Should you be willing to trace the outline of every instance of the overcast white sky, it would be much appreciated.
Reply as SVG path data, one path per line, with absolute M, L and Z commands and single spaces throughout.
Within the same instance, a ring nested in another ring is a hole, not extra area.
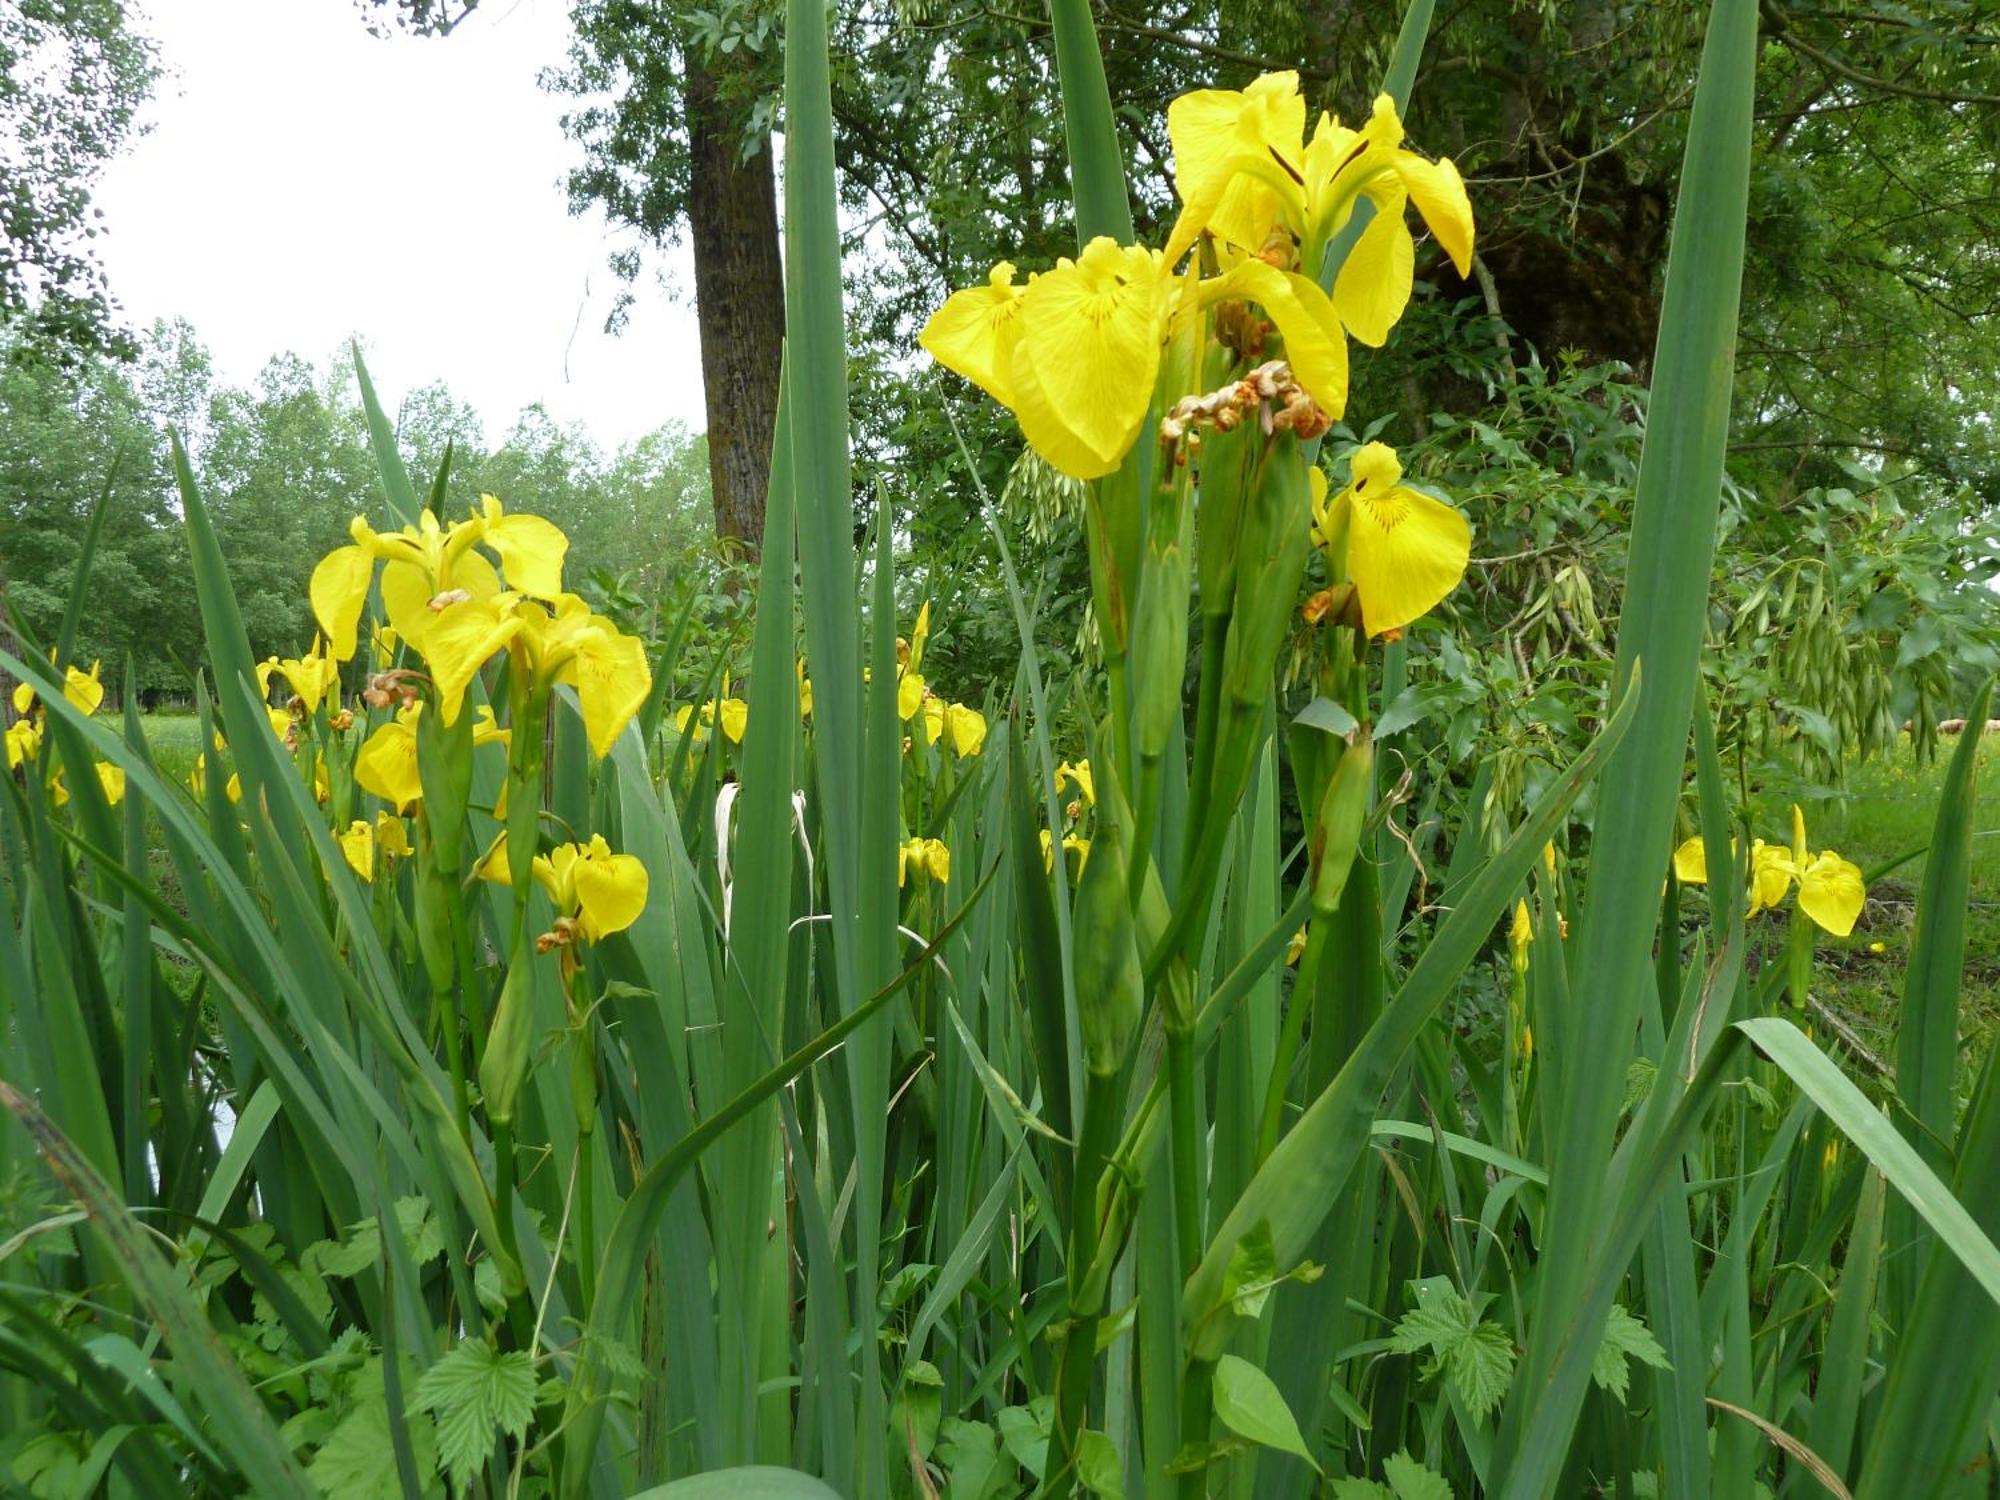
M 541 400 L 560 421 L 581 421 L 608 448 L 675 418 L 703 426 L 691 265 L 684 247 L 663 263 L 675 295 L 648 283 L 623 335 L 601 332 L 617 288 L 605 260 L 614 240 L 600 218 L 570 218 L 559 180 L 578 155 L 558 126 L 562 103 L 536 87 L 537 69 L 563 59 L 569 32 L 565 0 L 490 0 L 447 40 L 377 39 L 367 34 L 353 0 L 146 0 L 142 27 L 158 40 L 167 72 L 146 115 L 153 130 L 108 170 L 97 195 L 110 231 L 103 250 L 112 289 L 137 327 L 177 314 L 189 318 L 227 381 L 247 385 L 270 356 L 290 349 L 323 366 L 352 334 L 363 338 L 371 373 L 391 410 L 406 390 L 439 378 L 480 411 L 496 441 L 522 406 Z

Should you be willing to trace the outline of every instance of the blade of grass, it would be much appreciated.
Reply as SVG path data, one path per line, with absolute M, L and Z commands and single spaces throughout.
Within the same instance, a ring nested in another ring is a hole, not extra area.
M 1908 1114 L 1902 1127 L 1915 1148 L 1936 1171 L 1949 1170 L 1947 1145 L 1954 1131 L 1960 1019 L 1959 1006 L 1971 888 L 1971 856 L 1979 747 L 1994 687 L 1989 683 L 1976 697 L 1942 784 L 1930 847 L 1925 860 L 1897 1027 L 1896 1090 Z M 1886 1268 L 1889 1316 L 1900 1326 L 1906 1323 L 1926 1256 L 1922 1253 L 1894 1255 Z M 1886 1229 L 1891 1242 L 1902 1247 L 1922 1237 L 1905 1204 L 1891 1203 Z
M 1602 1225 L 1600 1213 L 1629 1049 L 1652 956 L 1658 900 L 1684 768 L 1712 568 L 1715 525 L 1728 432 L 1736 319 L 1741 280 L 1755 68 L 1757 8 L 1753 0 L 1717 0 L 1711 11 L 1690 126 L 1666 279 L 1653 396 L 1634 503 L 1631 555 L 1635 560 L 1620 623 L 1613 681 L 1628 684 L 1643 660 L 1645 685 L 1634 730 L 1608 765 L 1598 792 L 1589 875 L 1569 960 L 1575 983 L 1561 1033 L 1592 1066 L 1562 1067 L 1555 1099 L 1550 1224 L 1536 1318 L 1499 1431 L 1494 1472 L 1513 1494 L 1510 1468 L 1524 1457 L 1520 1437 L 1530 1412 L 1543 1424 L 1550 1379 Z

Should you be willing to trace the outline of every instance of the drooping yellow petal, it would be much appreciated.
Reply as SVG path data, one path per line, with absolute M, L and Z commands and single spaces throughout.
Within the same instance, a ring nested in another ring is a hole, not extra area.
M 1865 905 L 1866 892 L 1862 873 L 1858 866 L 1829 850 L 1813 858 L 1798 874 L 1798 907 L 1813 921 L 1828 932 L 1844 937 L 1850 934 Z
M 941 883 L 948 883 L 950 876 L 950 851 L 942 841 L 934 838 L 911 838 L 898 847 L 898 885 L 903 887 L 911 874 Z
M 11 697 L 12 705 L 17 715 L 27 715 L 36 702 L 36 694 L 31 683 L 24 680 L 16 684 Z
M 962 704 L 953 703 L 946 706 L 944 717 L 945 730 L 957 757 L 975 757 L 980 754 L 989 728 L 984 715 L 977 710 Z
M 531 873 L 537 884 L 541 886 L 559 912 L 572 913 L 575 906 L 573 873 L 581 852 L 580 847 L 572 842 L 554 847 L 547 855 L 536 854 L 531 861 Z
M 126 784 L 126 774 L 123 768 L 108 762 L 96 762 L 95 770 L 107 803 L 113 806 L 119 805 L 123 800 Z
M 302 702 L 308 717 L 316 711 L 330 689 L 338 689 L 339 671 L 335 657 L 315 651 L 302 658 L 281 660 L 277 666 L 293 692 Z
M 475 706 L 475 720 L 472 743 L 475 749 L 487 744 L 497 743 L 507 747 L 511 745 L 511 729 L 499 727 L 493 707 L 485 702 Z
M 1370 638 L 1402 628 L 1431 610 L 1457 586 L 1470 559 L 1470 525 L 1456 509 L 1399 483 L 1401 471 L 1392 451 L 1381 443 L 1369 443 L 1355 454 L 1350 483 L 1342 498 L 1348 506 L 1348 569 L 1359 596 L 1364 629 Z
M 484 881 L 505 886 L 511 886 L 511 866 L 508 852 L 507 835 L 503 829 L 486 852 L 473 868 L 475 876 Z
M 733 744 L 741 744 L 747 729 L 748 702 L 739 698 L 726 698 L 718 706 L 718 717 L 726 738 Z
M 355 780 L 363 789 L 387 801 L 399 812 L 405 812 L 422 797 L 422 787 L 418 769 L 416 732 L 412 724 L 396 719 L 381 724 L 359 748 L 354 765 Z
M 412 647 L 423 653 L 427 634 L 438 616 L 461 594 L 475 601 L 490 600 L 500 593 L 499 577 L 485 558 L 474 551 L 457 559 L 454 567 L 450 592 L 438 590 L 434 575 L 418 565 L 400 561 L 385 563 L 381 579 L 381 600 L 395 632 Z
M 1790 887 L 1796 869 L 1789 853 L 1783 848 L 1766 844 L 1763 840 L 1753 840 L 1748 914 L 1753 915 L 1762 910 L 1774 908 L 1781 903 Z
M 1164 317 L 1163 285 L 1155 252 L 1100 236 L 1089 244 L 1074 263 L 1066 259 L 1031 284 L 1022 297 L 1022 332 L 1014 354 L 1016 413 L 1031 444 L 1055 467 L 1077 478 L 1099 477 L 1115 468 L 1136 439 L 1152 397 L 1160 359 Z
M 947 706 L 943 700 L 933 695 L 925 698 L 921 704 L 924 736 L 926 745 L 935 745 L 944 732 Z
M 1261 261 L 1248 259 L 1211 283 L 1213 290 L 1204 290 L 1204 301 L 1223 296 L 1240 297 L 1258 303 L 1276 326 L 1283 340 L 1285 357 L 1296 380 L 1328 416 L 1337 419 L 1344 414 L 1348 383 L 1348 364 L 1344 333 L 1333 303 L 1311 278 L 1281 271 Z
M 1094 779 L 1090 760 L 1084 759 L 1073 764 L 1066 761 L 1059 764 L 1054 774 L 1057 788 L 1059 792 L 1066 783 L 1075 783 L 1085 804 L 1095 806 Z
M 375 842 L 371 824 L 358 819 L 352 822 L 347 829 L 336 834 L 336 840 L 347 863 L 362 880 L 372 882 L 374 873 L 375 853 Z
M 916 715 L 925 702 L 926 694 L 925 678 L 914 670 L 905 670 L 898 679 L 897 694 L 897 709 L 899 720 L 908 721 Z
M 969 379 L 1005 406 L 1014 407 L 1013 354 L 1021 333 L 1021 298 L 1024 289 L 1012 285 L 1016 267 L 1003 261 L 992 268 L 987 285 L 957 291 L 930 318 L 919 336 L 918 344 L 942 365 Z
M 1699 835 L 1687 840 L 1673 852 L 1673 866 L 1676 878 L 1683 884 L 1704 885 L 1708 880 L 1705 843 Z
M 86 715 L 93 715 L 102 703 L 104 691 L 99 675 L 101 663 L 94 660 L 87 674 L 72 666 L 65 669 L 64 698 Z
M 602 759 L 648 698 L 652 681 L 643 641 L 618 630 L 608 622 L 597 618 L 591 626 L 577 632 L 575 654 L 560 673 L 560 679 L 575 687 L 593 754 Z M 738 716 L 731 739 L 741 741 L 744 720 Z M 724 703 L 724 730 L 730 734 L 731 713 Z
M 377 817 L 374 827 L 375 841 L 379 851 L 383 856 L 407 857 L 412 851 L 406 826 L 401 818 L 382 811 Z
M 611 853 L 599 835 L 575 864 L 573 882 L 578 914 L 586 939 L 594 942 L 632 925 L 645 910 L 649 887 L 648 871 L 636 856 Z
M 1474 215 L 1461 175 L 1451 159 L 1428 160 L 1404 149 L 1393 153 L 1393 167 L 1417 209 L 1462 278 L 1470 275 L 1475 235 Z
M 487 600 L 467 600 L 454 603 L 438 613 L 424 636 L 422 648 L 437 687 L 442 720 L 447 726 L 455 723 L 468 687 L 480 668 L 522 628 L 519 617 Z
M 314 614 L 336 660 L 344 661 L 352 657 L 356 649 L 358 621 L 364 609 L 373 575 L 375 558 L 367 549 L 357 544 L 334 549 L 316 565 L 309 582 L 309 599 Z
M 481 495 L 483 529 L 479 541 L 499 556 L 509 590 L 552 602 L 562 594 L 562 569 L 570 541 L 558 527 L 543 517 L 526 514 L 506 515 L 500 499 L 489 494 Z M 454 566 L 453 583 L 460 583 Z
M 1404 218 L 1404 195 L 1399 191 L 1385 194 L 1377 202 L 1375 215 L 1351 250 L 1335 284 L 1333 303 L 1342 325 L 1355 339 L 1374 348 L 1382 345 L 1407 306 L 1413 285 L 1414 243 Z

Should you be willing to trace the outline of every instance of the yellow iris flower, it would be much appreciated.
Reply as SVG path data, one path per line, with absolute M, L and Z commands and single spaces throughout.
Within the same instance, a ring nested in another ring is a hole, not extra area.
M 565 843 L 544 855 L 536 854 L 531 865 L 533 877 L 546 893 L 559 914 L 557 931 L 539 942 L 544 949 L 566 942 L 573 933 L 579 933 L 585 941 L 594 942 L 632 925 L 645 910 L 650 881 L 644 864 L 636 856 L 614 853 L 602 835 L 593 835 L 587 844 Z M 477 868 L 479 877 L 503 885 L 512 884 L 504 831 Z
M 947 883 L 950 878 L 950 851 L 942 841 L 934 838 L 912 838 L 898 846 L 898 886 L 902 887 L 910 873 L 942 883 Z
M 956 755 L 961 758 L 979 755 L 988 731 L 987 721 L 979 711 L 962 704 L 948 702 L 933 695 L 927 695 L 921 704 L 926 743 L 935 745 L 941 737 L 945 737 Z
M 372 882 L 374 876 L 376 845 L 373 829 L 367 821 L 358 819 L 351 822 L 346 830 L 336 832 L 335 839 L 347 863 L 363 881 Z
M 1091 844 L 1088 838 L 1075 834 L 1068 834 L 1061 840 L 1061 847 L 1066 856 L 1073 853 L 1077 856 L 1076 874 L 1080 877 L 1088 858 Z M 1039 831 L 1045 868 L 1052 871 L 1054 848 L 1054 840 L 1049 830 L 1045 828 Z
M 94 659 L 88 674 L 73 665 L 65 668 L 63 695 L 70 703 L 86 715 L 94 715 L 104 699 L 104 690 L 100 677 L 101 662 Z M 12 695 L 13 707 L 18 714 L 27 715 L 39 700 L 32 683 L 22 681 L 16 685 Z M 53 648 L 49 654 L 53 660 Z
M 708 727 L 719 721 L 725 736 L 731 744 L 741 744 L 747 727 L 748 705 L 744 699 L 725 697 L 719 700 L 707 700 L 698 707 L 685 705 L 676 710 L 673 721 L 676 731 L 684 735 L 691 735 L 698 742 L 706 738 Z
M 1167 260 L 1174 263 L 1205 232 L 1242 255 L 1318 270 L 1318 256 L 1364 198 L 1374 203 L 1375 216 L 1351 250 L 1334 287 L 1333 304 L 1345 329 L 1365 344 L 1380 345 L 1407 305 L 1413 281 L 1414 245 L 1404 213 L 1412 202 L 1462 277 L 1469 274 L 1475 231 L 1471 207 L 1459 171 L 1449 159 L 1434 161 L 1403 148 L 1404 130 L 1391 97 L 1379 95 L 1369 120 L 1357 131 L 1322 113 L 1309 140 L 1305 136 L 1306 109 L 1295 72 L 1262 75 L 1243 91 L 1201 90 L 1182 96 L 1169 107 L 1168 122 L 1182 211 L 1166 249 Z
M 429 657 L 423 642 L 449 604 L 465 600 L 490 600 L 501 591 L 501 580 L 490 561 L 472 548 L 483 545 L 498 558 L 510 591 L 553 602 L 561 596 L 561 572 L 569 540 L 551 521 L 531 515 L 507 515 L 498 498 L 484 494 L 480 511 L 445 528 L 427 508 L 417 524 L 389 533 L 376 532 L 363 516 L 350 523 L 351 545 L 336 549 L 318 563 L 309 582 L 310 603 L 337 661 L 354 655 L 359 620 L 374 576 L 375 562 L 382 562 L 382 602 L 396 635 Z
M 283 659 L 274 656 L 259 664 L 256 671 L 260 692 L 268 695 L 270 682 L 273 676 L 282 676 L 294 695 L 300 699 L 308 717 L 314 713 L 330 692 L 338 698 L 340 667 L 322 637 L 316 637 L 312 648 L 303 658 Z
M 113 807 L 123 802 L 126 785 L 126 773 L 122 768 L 111 763 L 101 761 L 96 763 L 95 770 L 106 802 Z
M 1849 936 L 1865 905 L 1866 887 L 1860 868 L 1831 850 L 1809 853 L 1802 809 L 1793 806 L 1793 842 L 1789 849 L 1754 839 L 1752 846 L 1748 915 L 1778 906 L 1797 882 L 1797 907 L 1817 925 L 1836 936 Z M 1707 865 L 1704 841 L 1698 836 L 1685 841 L 1673 854 L 1675 875 L 1683 884 L 1707 884 Z
M 1373 441 L 1356 451 L 1351 461 L 1349 485 L 1329 500 L 1326 476 L 1316 469 L 1310 472 L 1315 541 L 1326 551 L 1331 569 L 1344 567 L 1358 594 L 1364 630 L 1371 639 L 1400 629 L 1429 612 L 1458 585 L 1469 561 L 1471 534 L 1466 520 L 1454 507 L 1402 484 L 1402 468 L 1392 448 Z
M 385 857 L 406 857 L 412 853 L 412 846 L 409 840 L 407 828 L 401 818 L 385 811 L 378 813 L 374 827 L 374 839 L 377 850 Z
M 1344 413 L 1347 386 L 1346 349 L 1334 305 L 1311 279 L 1258 261 L 1244 261 L 1221 276 L 1192 284 L 1171 274 L 1179 257 L 1099 236 L 1071 258 L 1017 286 L 1012 263 L 996 264 L 986 285 L 956 292 L 927 322 L 918 343 L 943 365 L 966 377 L 1014 412 L 1031 447 L 1058 471 L 1077 479 L 1098 478 L 1115 470 L 1136 441 L 1150 406 L 1172 317 L 1223 301 L 1254 301 L 1276 325 L 1296 380 L 1331 417 Z
M 10 771 L 37 757 L 41 741 L 41 733 L 34 721 L 24 718 L 19 720 L 5 730 L 4 741 L 7 767 Z
M 1066 783 L 1075 784 L 1084 804 L 1094 806 L 1095 800 L 1093 775 L 1090 761 L 1086 758 L 1073 763 L 1066 761 L 1059 764 L 1053 774 L 1059 794 Z

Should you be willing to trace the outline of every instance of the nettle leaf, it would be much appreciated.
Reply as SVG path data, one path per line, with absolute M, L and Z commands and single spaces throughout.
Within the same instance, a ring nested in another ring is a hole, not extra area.
M 1478 1316 L 1480 1311 L 1440 1276 L 1411 1284 L 1418 1305 L 1403 1316 L 1390 1336 L 1391 1351 L 1403 1353 L 1429 1352 L 1432 1357 L 1423 1370 L 1425 1377 L 1442 1372 L 1474 1421 L 1481 1422 L 1505 1398 L 1516 1356 L 1511 1339 L 1503 1328 Z
M 1630 1113 L 1650 1095 L 1657 1075 L 1657 1065 L 1649 1059 L 1640 1058 L 1633 1061 L 1627 1066 L 1623 1096 L 1620 1114 Z
M 306 1470 L 309 1478 L 324 1495 L 342 1500 L 402 1500 L 403 1493 L 396 1467 L 381 1357 L 373 1355 L 355 1374 L 346 1394 L 344 1412 L 319 1446 Z M 436 1440 L 431 1420 L 419 1413 L 403 1419 L 418 1467 L 426 1475 L 436 1466 Z
M 536 1379 L 531 1359 L 525 1351 L 496 1352 L 484 1337 L 466 1338 L 424 1373 L 414 1389 L 413 1401 L 432 1410 L 437 1417 L 439 1462 L 457 1483 L 462 1485 L 491 1454 L 496 1428 L 515 1438 L 524 1434 L 534 1411 Z
M 1384 1471 L 1396 1500 L 1454 1500 L 1453 1492 L 1447 1481 L 1409 1456 L 1407 1452 L 1400 1452 L 1384 1461 Z
M 1263 1371 L 1241 1357 L 1225 1354 L 1217 1362 L 1212 1379 L 1213 1412 L 1231 1431 L 1254 1443 L 1298 1456 L 1320 1473 L 1320 1468 L 1303 1441 L 1294 1416 L 1279 1389 Z
M 374 1267 L 382 1258 L 379 1226 L 374 1216 L 353 1223 L 341 1242 L 319 1241 L 309 1247 L 301 1258 L 307 1270 L 333 1276 L 352 1277 Z M 408 1195 L 395 1203 L 395 1213 L 406 1250 L 413 1262 L 421 1267 L 444 1253 L 445 1245 L 441 1226 L 437 1223 L 428 1200 Z
M 1383 1467 L 1388 1483 L 1361 1478 L 1344 1478 L 1335 1480 L 1331 1487 L 1332 1500 L 1456 1500 L 1447 1481 L 1412 1458 L 1404 1451 L 1385 1460 Z
M 1603 1338 L 1593 1358 L 1592 1377 L 1597 1385 L 1613 1394 L 1622 1404 L 1626 1401 L 1629 1387 L 1630 1361 L 1634 1359 L 1653 1368 L 1666 1369 L 1671 1367 L 1663 1348 L 1642 1321 L 1622 1306 L 1614 1304 L 1610 1310 Z

